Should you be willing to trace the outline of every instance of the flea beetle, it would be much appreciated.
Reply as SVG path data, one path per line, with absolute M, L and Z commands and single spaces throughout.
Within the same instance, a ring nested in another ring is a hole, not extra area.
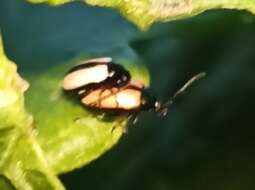
M 128 71 L 124 69 L 124 67 L 118 64 L 112 63 L 112 58 L 108 57 L 104 57 L 102 58 L 92 59 L 84 62 L 81 64 L 75 66 L 70 70 L 68 72 L 64 78 L 63 83 L 63 88 L 65 91 L 78 93 L 79 94 L 83 94 L 99 88 L 109 88 L 114 87 L 119 88 L 126 85 L 130 80 L 130 75 Z
M 85 95 L 80 97 L 81 103 L 87 107 L 100 110 L 123 113 L 123 112 L 131 114 L 136 114 L 141 111 L 152 110 L 161 115 L 167 115 L 168 107 L 172 104 L 174 99 L 183 92 L 185 91 L 185 89 L 195 81 L 199 79 L 205 75 L 205 73 L 199 73 L 193 77 L 187 82 L 165 103 L 161 103 L 156 97 L 152 95 L 151 91 L 147 88 L 145 88 L 143 84 L 133 81 L 129 82 L 127 85 L 117 88 L 118 87 L 103 88 L 103 87 L 92 91 Z
M 131 80 L 131 77 L 128 71 L 121 66 L 112 62 L 112 58 L 108 57 L 103 57 L 105 58 L 92 59 L 74 67 L 68 72 L 63 81 L 63 89 L 67 92 L 74 92 L 80 98 L 80 102 L 86 107 L 91 109 L 120 114 L 122 113 L 126 113 L 134 119 L 139 112 L 152 110 L 161 115 L 166 116 L 169 107 L 173 102 L 174 99 L 183 92 L 191 84 L 205 75 L 205 73 L 199 73 L 186 82 L 169 100 L 163 103 L 153 96 L 149 89 L 139 82 Z

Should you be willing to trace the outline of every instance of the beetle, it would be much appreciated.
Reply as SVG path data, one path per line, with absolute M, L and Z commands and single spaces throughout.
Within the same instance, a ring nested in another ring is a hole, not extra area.
M 173 103 L 174 99 L 180 95 L 189 86 L 195 81 L 205 76 L 205 73 L 199 73 L 186 82 L 169 100 L 163 103 L 151 93 L 150 89 L 145 87 L 143 84 L 136 81 L 131 80 L 131 77 L 128 71 L 120 65 L 113 63 L 111 57 L 104 57 L 102 58 L 92 59 L 75 66 L 70 70 L 68 72 L 64 78 L 63 83 L 63 88 L 65 92 L 72 92 L 79 97 L 81 103 L 86 107 L 95 110 L 104 111 L 104 112 L 121 114 L 124 113 L 128 115 L 129 120 L 135 122 L 137 118 L 136 115 L 142 111 L 154 111 L 161 116 L 165 116 L 167 114 L 169 106 Z
M 131 77 L 129 72 L 122 66 L 113 62 L 111 57 L 101 57 L 103 58 L 91 59 L 86 61 L 80 64 L 75 66 L 68 71 L 64 78 L 62 85 L 64 90 L 68 92 L 78 93 L 80 95 L 86 94 L 96 89 L 101 88 L 105 88 L 105 89 L 113 87 L 119 88 L 126 85 L 130 80 Z
M 115 112 L 122 111 L 128 111 L 133 112 L 138 111 L 138 110 L 141 106 L 142 93 L 144 88 L 145 87 L 141 84 L 133 81 L 120 88 L 113 87 L 105 89 L 106 88 L 100 88 L 96 89 L 85 95 L 80 97 L 81 103 L 87 107 L 94 109 L 98 109 L 102 110 Z
M 106 89 L 102 87 L 95 90 L 91 91 L 87 94 L 80 97 L 80 100 L 83 105 L 91 109 L 101 110 L 107 112 L 122 113 L 126 113 L 131 116 L 136 116 L 139 112 L 144 111 L 152 110 L 160 115 L 165 116 L 167 113 L 169 106 L 173 103 L 174 99 L 180 95 L 189 86 L 195 81 L 205 76 L 205 73 L 199 73 L 186 82 L 169 100 L 163 103 L 153 96 L 149 88 L 145 88 L 144 85 L 136 81 L 131 81 L 126 85 L 119 88 L 115 87 L 111 87 Z

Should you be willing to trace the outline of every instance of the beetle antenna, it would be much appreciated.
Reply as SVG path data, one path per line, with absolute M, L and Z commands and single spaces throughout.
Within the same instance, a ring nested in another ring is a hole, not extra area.
M 204 77 L 207 74 L 204 72 L 202 72 L 194 76 L 190 79 L 176 92 L 175 93 L 168 101 L 164 103 L 159 111 L 160 115 L 165 116 L 167 115 L 168 110 L 169 106 L 173 104 L 174 100 L 179 96 L 192 84 L 196 81 Z
M 170 101 L 173 102 L 173 100 L 183 93 L 191 84 L 205 76 L 206 74 L 207 73 L 203 72 L 201 73 L 200 73 L 194 76 L 183 85 L 171 98 Z

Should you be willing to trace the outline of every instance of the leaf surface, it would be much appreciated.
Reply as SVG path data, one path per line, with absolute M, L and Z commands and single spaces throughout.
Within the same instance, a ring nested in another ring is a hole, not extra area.
M 0 39 L 0 185 L 1 189 L 17 189 L 21 190 L 40 189 L 47 189 L 51 190 L 56 189 L 60 190 L 64 188 L 58 179 L 50 169 L 36 138 L 36 129 L 33 128 L 33 122 L 32 117 L 28 114 L 24 108 L 24 92 L 28 87 L 28 83 L 21 78 L 17 73 L 17 68 L 15 64 L 8 60 L 3 51 L 2 41 Z
M 228 9 L 247 10 L 254 14 L 255 12 L 255 2 L 252 0 L 196 0 L 125 0 L 121 1 L 117 0 L 82 0 L 91 5 L 96 6 L 109 7 L 114 8 L 118 10 L 126 17 L 131 21 L 138 25 L 140 28 L 145 29 L 155 22 L 159 22 L 179 19 L 193 16 L 210 9 L 220 9 L 218 8 Z M 69 2 L 73 2 L 77 0 L 27 0 L 34 3 L 40 3 L 44 2 L 48 3 L 52 5 L 60 5 Z

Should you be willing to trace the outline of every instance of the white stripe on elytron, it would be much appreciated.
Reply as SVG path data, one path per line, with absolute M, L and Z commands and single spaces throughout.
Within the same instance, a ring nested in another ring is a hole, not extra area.
M 104 80 L 108 77 L 108 69 L 107 65 L 97 65 L 95 66 L 78 70 L 70 73 L 64 78 L 63 83 L 63 88 L 66 90 L 70 90 L 92 83 L 98 83 Z

